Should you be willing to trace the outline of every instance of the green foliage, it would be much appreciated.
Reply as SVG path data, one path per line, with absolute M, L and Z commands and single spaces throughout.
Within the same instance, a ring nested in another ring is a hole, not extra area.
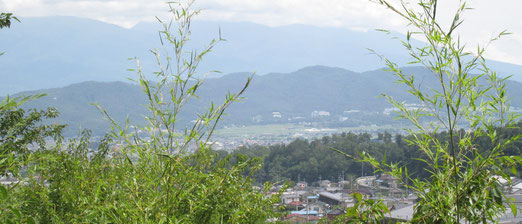
M 293 134 L 304 130 L 281 129 L 280 126 L 298 126 L 302 129 L 309 129 L 297 123 L 302 122 L 311 122 L 313 127 L 320 129 L 325 128 L 334 128 L 340 130 L 352 127 L 377 125 L 381 128 L 397 127 L 393 131 L 410 124 L 405 120 L 393 119 L 396 114 L 385 115 L 381 112 L 392 106 L 384 99 L 377 97 L 383 92 L 388 93 L 400 101 L 404 100 L 409 103 L 417 103 L 416 99 L 409 95 L 402 86 L 393 84 L 395 78 L 391 73 L 378 70 L 359 74 L 341 70 L 343 74 L 338 74 L 332 69 L 318 67 L 313 71 L 309 68 L 292 73 L 255 76 L 244 95 L 248 100 L 229 108 L 225 117 L 218 125 L 218 129 L 228 126 L 248 126 L 244 128 L 221 129 L 217 137 L 232 136 L 239 137 L 247 131 L 260 135 L 268 131 L 279 139 L 278 132 L 289 137 Z M 134 126 L 147 124 L 143 117 L 147 112 L 143 104 L 147 104 L 147 98 L 141 91 L 140 86 L 131 83 L 115 82 L 110 83 L 94 82 L 84 82 L 65 87 L 25 93 L 34 94 L 43 91 L 49 95 L 38 100 L 25 104 L 24 109 L 33 108 L 44 109 L 51 106 L 59 109 L 61 115 L 57 118 L 57 122 L 69 125 L 64 131 L 64 136 L 77 136 L 78 124 L 92 131 L 92 136 L 103 136 L 110 128 L 110 124 L 103 119 L 98 110 L 88 104 L 97 102 L 111 112 L 111 116 L 119 123 L 123 123 L 128 115 Z M 229 89 L 239 89 L 248 75 L 247 73 L 226 75 L 219 78 L 210 78 L 205 80 L 205 84 L 198 88 L 198 98 L 191 99 L 179 116 L 178 125 L 187 125 L 196 118 L 195 114 L 203 112 L 205 106 L 212 101 L 220 102 Z M 423 89 L 436 88 L 437 78 L 421 67 L 407 67 L 402 70 L 415 75 L 416 79 L 421 80 Z M 508 92 L 513 101 L 511 105 L 518 108 L 522 107 L 522 83 L 507 82 Z M 311 112 L 319 109 L 331 112 L 331 117 L 311 118 Z M 346 108 L 356 108 L 362 111 L 357 113 L 343 114 Z M 272 118 L 272 111 L 280 111 L 284 118 Z M 345 116 L 349 119 L 339 123 L 339 116 Z M 252 118 L 258 116 L 262 121 L 254 122 Z M 486 79 L 481 79 L 482 83 L 487 84 Z M 257 124 L 264 127 L 257 128 Z M 304 117 L 297 119 L 293 117 Z M 267 124 L 275 125 L 263 126 Z
M 350 195 L 355 198 L 356 202 L 353 207 L 348 207 L 346 214 L 337 217 L 333 223 L 362 223 L 375 224 L 382 223 L 381 221 L 385 218 L 385 214 L 390 212 L 387 207 L 381 200 L 364 199 L 361 193 L 354 193 Z
M 20 97 L 16 97 L 14 98 L 9 97 L 9 95 L 2 99 L 2 101 L 0 104 L 0 111 L 5 111 L 18 108 L 20 106 L 30 101 L 38 99 L 46 95 L 44 94 L 37 94 L 33 95 Z
M 39 158 L 32 153 L 37 150 L 41 150 L 46 148 L 46 138 L 51 137 L 56 141 L 61 140 L 61 130 L 65 127 L 62 125 L 51 125 L 41 124 L 42 120 L 53 118 L 59 115 L 53 107 L 46 110 L 32 110 L 26 111 L 17 107 L 26 102 L 41 97 L 41 95 L 19 98 L 12 98 L 6 97 L 0 105 L 0 177 L 7 178 L 13 182 L 11 185 L 0 185 L 0 222 L 5 223 L 35 223 L 33 217 L 24 215 L 20 207 L 23 206 L 25 201 L 18 198 L 21 189 L 26 187 L 20 184 L 20 180 L 22 176 L 21 171 L 26 172 L 26 166 L 33 163 Z
M 253 190 L 251 180 L 242 175 L 243 171 L 255 172 L 256 167 L 251 161 L 242 160 L 232 165 L 223 159 L 215 165 L 203 164 L 210 160 L 204 158 L 206 153 L 200 152 L 187 156 L 179 157 L 176 162 L 170 163 L 168 171 L 158 164 L 171 160 L 165 155 L 152 155 L 148 158 L 138 158 L 134 161 L 122 153 L 114 154 L 109 138 L 103 141 L 97 150 L 89 149 L 87 145 L 88 132 L 84 132 L 83 138 L 60 147 L 68 149 L 63 151 L 55 150 L 41 151 L 39 156 L 41 164 L 32 167 L 45 181 L 35 178 L 28 181 L 27 187 L 21 186 L 17 188 L 20 192 L 18 200 L 25 201 L 21 207 L 22 214 L 42 222 L 63 223 L 163 223 L 167 222 L 182 223 L 249 223 L 264 222 L 271 212 L 274 198 L 268 199 L 261 193 Z
M 8 29 L 11 25 L 11 20 L 15 20 L 19 22 L 21 21 L 11 13 L 0 13 L 0 29 L 7 27 Z
M 302 139 L 297 139 L 287 144 L 281 144 L 269 146 L 250 145 L 238 148 L 231 154 L 242 154 L 251 157 L 257 157 L 263 160 L 263 166 L 256 175 L 256 182 L 270 181 L 274 182 L 284 180 L 298 181 L 298 177 L 310 183 L 322 179 L 337 180 L 343 173 L 345 180 L 353 180 L 356 176 L 367 175 L 372 175 L 374 171 L 373 167 L 359 163 L 357 158 L 361 158 L 358 153 L 363 151 L 380 161 L 386 158 L 387 163 L 395 163 L 408 170 L 409 177 L 426 180 L 432 175 L 423 161 L 429 158 L 414 145 L 407 144 L 414 139 L 414 135 L 406 135 L 396 134 L 392 137 L 389 133 L 378 133 L 377 137 L 382 136 L 384 140 L 370 139 L 371 135 L 367 133 L 356 134 L 351 133 L 334 134 L 310 141 Z M 496 131 L 499 135 L 499 141 L 505 141 L 522 134 L 522 121 L 509 128 L 497 128 Z M 522 154 L 522 138 L 505 147 L 504 156 L 516 156 Z M 476 146 L 479 152 L 487 152 L 492 144 L 486 137 L 477 138 Z M 435 134 L 434 137 L 441 142 L 448 142 L 449 134 L 446 130 Z M 348 160 L 339 157 L 338 152 L 354 159 Z M 516 166 L 516 176 L 520 177 L 521 166 Z M 219 152 L 221 158 L 228 154 L 225 150 Z
M 229 156 L 217 163 L 209 148 L 209 139 L 227 107 L 233 102 L 238 100 L 249 84 L 250 78 L 237 94 L 227 94 L 224 104 L 218 105 L 211 103 L 206 112 L 199 114 L 193 125 L 186 127 L 179 127 L 179 115 L 188 101 L 192 98 L 197 97 L 196 92 L 204 80 L 196 77 L 196 69 L 201 60 L 221 39 L 214 40 L 205 48 L 199 52 L 193 51 L 188 52 L 184 47 L 190 36 L 190 20 L 199 12 L 190 10 L 179 4 L 170 5 L 178 30 L 171 31 L 171 23 L 164 23 L 160 20 L 165 30 L 160 31 L 165 50 L 173 55 L 162 58 L 159 50 L 152 51 L 158 62 L 158 71 L 154 73 L 158 81 L 152 82 L 143 74 L 138 59 L 138 81 L 148 100 L 147 108 L 149 112 L 146 126 L 129 129 L 128 121 L 125 125 L 120 125 L 112 119 L 107 111 L 101 109 L 113 123 L 112 137 L 122 143 L 119 153 L 121 158 L 120 165 L 127 168 L 128 176 L 135 178 L 120 187 L 130 189 L 137 198 L 130 200 L 144 202 L 119 211 L 135 208 L 135 214 L 147 214 L 152 210 L 151 217 L 142 220 L 129 219 L 130 222 L 156 222 L 160 221 L 202 223 L 250 223 L 263 222 L 276 214 L 271 205 L 278 200 L 277 196 L 267 197 L 253 189 L 251 176 L 261 167 L 256 159 L 238 158 L 231 164 Z M 141 184 L 135 181 L 141 179 Z
M 11 20 L 15 20 L 19 22 L 21 21 L 11 13 L 2 13 L 4 12 L 0 13 L 0 29 L 5 28 L 10 28 L 11 24 Z M 0 52 L 0 56 L 4 54 L 4 52 Z
M 477 223 L 495 222 L 497 217 L 505 211 L 504 194 L 499 183 L 499 177 L 509 180 L 510 168 L 519 164 L 522 160 L 519 156 L 509 156 L 504 154 L 504 150 L 522 135 L 509 136 L 503 140 L 498 130 L 513 128 L 518 115 L 509 112 L 509 105 L 506 92 L 505 79 L 500 79 L 486 67 L 483 57 L 484 48 L 478 47 L 476 52 L 467 52 L 464 46 L 454 32 L 462 23 L 462 13 L 468 9 L 465 1 L 459 2 L 459 6 L 449 26 L 439 23 L 437 15 L 437 0 L 421 0 L 415 7 L 403 1 L 396 5 L 384 0 L 379 0 L 378 3 L 387 7 L 410 23 L 416 30 L 407 34 L 407 39 L 402 42 L 413 58 L 412 63 L 421 64 L 431 71 L 439 81 L 439 87 L 427 91 L 418 88 L 419 84 L 413 75 L 404 73 L 397 65 L 385 58 L 389 71 L 394 73 L 401 84 L 405 85 L 410 93 L 423 103 L 424 107 L 414 110 L 407 109 L 404 104 L 387 95 L 384 96 L 399 110 L 399 116 L 410 121 L 417 129 L 409 130 L 413 138 L 407 142 L 417 147 L 424 156 L 418 160 L 423 162 L 431 176 L 426 180 L 413 178 L 408 174 L 408 170 L 395 163 L 389 164 L 384 161 L 380 162 L 367 153 L 361 153 L 362 161 L 369 163 L 379 171 L 387 173 L 403 180 L 407 186 L 415 191 L 419 199 L 416 206 L 412 223 L 457 223 L 463 222 Z M 412 46 L 411 39 L 414 35 L 427 40 L 428 45 L 424 47 Z M 447 139 L 443 140 L 437 138 L 437 131 L 448 131 Z M 479 151 L 478 140 L 489 143 L 490 147 Z M 427 116 L 437 120 L 427 126 L 421 121 Z M 485 86 L 477 81 L 483 76 L 488 82 Z M 476 76 L 472 74 L 478 71 L 482 72 Z M 507 33 L 502 32 L 499 37 Z
M 4 175 L 8 173 L 18 173 L 18 169 L 24 162 L 31 151 L 45 149 L 46 145 L 45 137 L 53 137 L 55 140 L 59 140 L 61 131 L 64 127 L 63 125 L 44 125 L 40 124 L 41 120 L 54 118 L 58 116 L 58 112 L 52 108 L 47 109 L 49 110 L 43 111 L 30 110 L 27 114 L 26 111 L 22 109 L 0 110 L 0 174 Z
M 159 68 L 154 82 L 147 79 L 138 64 L 139 83 L 148 100 L 147 126 L 131 127 L 128 122 L 121 124 L 112 119 L 109 112 L 99 107 L 112 124 L 112 131 L 94 148 L 90 138 L 90 131 L 83 131 L 78 138 L 66 140 L 60 138 L 59 132 L 63 126 L 36 125 L 44 118 L 51 118 L 57 115 L 56 110 L 32 111 L 26 117 L 23 110 L 15 108 L 21 103 L 7 99 L 2 104 L 0 132 L 0 142 L 6 158 L 31 158 L 22 163 L 23 173 L 15 184 L 5 187 L 0 185 L 0 223 L 44 223 L 264 223 L 267 219 L 279 216 L 273 204 L 279 201 L 279 195 L 267 196 L 266 192 L 271 186 L 267 184 L 257 191 L 253 185 L 253 175 L 261 167 L 258 159 L 239 155 L 230 155 L 218 160 L 210 148 L 209 139 L 228 106 L 239 99 L 249 83 L 250 78 L 237 94 L 228 94 L 223 104 L 211 104 L 189 128 L 177 126 L 180 112 L 191 98 L 197 97 L 196 91 L 204 82 L 194 74 L 198 64 L 218 41 L 213 41 L 201 52 L 188 52 L 184 47 L 190 36 L 190 20 L 199 12 L 190 10 L 191 1 L 187 5 L 180 3 L 169 4 L 174 20 L 163 24 L 162 38 L 167 56 L 162 57 L 159 50 L 152 51 L 158 62 Z M 43 145 L 45 136 L 58 135 L 54 145 Z M 41 143 L 40 148 L 33 150 L 22 148 L 31 143 Z M 177 23 L 177 30 L 171 32 L 171 23 Z
M 388 153 L 393 156 L 388 158 L 395 162 L 402 161 L 406 164 L 410 163 L 409 157 L 404 154 L 408 147 L 399 147 L 395 142 L 382 142 L 371 140 L 371 135 L 367 133 L 356 134 L 352 133 L 343 133 L 341 134 L 335 134 L 310 141 L 302 139 L 297 139 L 288 144 L 273 145 L 265 148 L 257 146 L 252 146 L 248 148 L 239 149 L 239 152 L 249 155 L 256 155 L 260 154 L 264 159 L 264 166 L 257 179 L 263 181 L 272 181 L 289 180 L 298 181 L 298 177 L 309 182 L 328 179 L 334 181 L 338 179 L 339 175 L 352 176 L 368 175 L 373 173 L 373 169 L 356 161 L 344 159 L 330 149 L 335 148 L 348 155 L 357 155 L 357 151 L 369 151 L 378 158 L 382 159 Z

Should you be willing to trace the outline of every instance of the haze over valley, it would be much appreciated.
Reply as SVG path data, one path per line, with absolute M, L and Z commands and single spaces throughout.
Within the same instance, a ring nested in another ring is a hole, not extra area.
M 234 139 L 245 137 L 243 127 L 252 126 L 254 131 L 247 135 L 249 139 L 274 131 L 273 125 L 287 125 L 291 131 L 269 134 L 269 144 L 301 137 L 310 137 L 345 131 L 402 131 L 401 121 L 393 120 L 395 114 L 391 104 L 379 96 L 384 93 L 405 101 L 414 108 L 418 102 L 406 93 L 404 88 L 396 84 L 394 76 L 382 70 L 384 64 L 378 56 L 371 53 L 370 48 L 398 63 L 408 66 L 406 53 L 392 36 L 403 37 L 395 32 L 389 35 L 376 31 L 361 32 L 340 28 L 323 28 L 306 25 L 293 25 L 274 27 L 245 22 L 218 22 L 196 21 L 193 27 L 192 43 L 187 47 L 202 46 L 220 33 L 227 40 L 222 42 L 211 52 L 198 69 L 201 77 L 209 71 L 218 70 L 222 73 L 209 73 L 199 95 L 200 99 L 190 104 L 183 113 L 180 122 L 189 126 L 196 114 L 212 101 L 217 103 L 223 100 L 225 93 L 238 91 L 249 76 L 254 77 L 241 103 L 233 104 L 218 127 L 233 129 L 221 133 L 233 133 Z M 0 39 L 7 54 L 2 56 L 0 94 L 22 95 L 44 93 L 49 94 L 40 100 L 26 104 L 26 108 L 36 107 L 41 109 L 51 106 L 57 107 L 61 114 L 55 121 L 69 125 L 65 132 L 70 136 L 77 135 L 79 126 L 93 130 L 95 135 L 104 135 L 110 124 L 92 103 L 105 107 L 117 121 L 123 122 L 128 115 L 133 124 L 143 126 L 146 100 L 139 87 L 127 79 L 136 79 L 136 73 L 126 70 L 136 68 L 136 63 L 128 58 L 138 57 L 145 74 L 151 74 L 157 68 L 149 49 L 161 49 L 157 31 L 160 27 L 155 23 L 142 22 L 130 29 L 89 19 L 70 17 L 43 17 L 39 18 L 21 18 L 24 22 L 4 31 Z M 502 76 L 512 75 L 509 87 L 515 109 L 522 107 L 520 83 L 515 81 L 522 81 L 522 66 L 490 60 L 489 63 Z M 422 68 L 409 66 L 406 71 L 416 74 L 418 82 L 427 89 L 435 85 L 435 80 Z M 424 43 L 416 41 L 419 46 Z
M 128 78 L 137 79 L 135 74 L 126 70 L 136 68 L 135 62 L 127 59 L 137 57 L 142 65 L 145 74 L 152 75 L 157 67 L 154 57 L 149 50 L 162 48 L 158 32 L 161 28 L 157 23 L 142 22 L 130 29 L 81 17 L 48 17 L 22 18 L 23 23 L 17 23 L 10 29 L 3 30 L 0 38 L 4 55 L 0 64 L 1 74 L 0 95 L 13 94 L 22 91 L 55 88 L 85 81 L 123 81 L 128 82 Z M 356 72 L 365 72 L 382 69 L 385 65 L 379 57 L 370 52 L 369 48 L 401 65 L 408 65 L 409 56 L 395 37 L 405 37 L 397 33 L 386 34 L 378 31 L 354 31 L 342 28 L 325 28 L 306 25 L 292 25 L 277 27 L 272 27 L 246 22 L 194 21 L 191 39 L 186 49 L 200 49 L 220 33 L 226 41 L 221 42 L 207 55 L 198 68 L 200 76 L 212 71 L 218 71 L 222 73 L 211 73 L 207 77 L 218 77 L 225 74 L 240 72 L 254 73 L 261 75 L 272 73 L 290 73 L 306 67 L 317 65 L 342 68 Z M 521 66 L 497 61 L 488 61 L 489 65 L 502 76 L 513 75 L 512 80 L 522 81 Z M 422 47 L 422 42 L 413 42 Z
M 501 2 L 471 0 L 455 1 L 421 0 L 184 0 L 166 3 L 160 0 L 0 0 L 0 223 L 370 223 L 522 223 L 522 158 L 522 25 L 519 11 L 522 1 L 506 0 Z

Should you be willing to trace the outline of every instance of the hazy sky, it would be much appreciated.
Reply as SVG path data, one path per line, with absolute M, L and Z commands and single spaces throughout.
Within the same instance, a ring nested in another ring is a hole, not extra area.
M 195 7 L 205 9 L 199 19 L 211 20 L 240 21 L 249 21 L 274 26 L 298 23 L 319 26 L 330 26 L 341 27 L 364 32 L 369 29 L 384 28 L 404 32 L 406 28 L 404 23 L 399 18 L 380 6 L 367 0 L 198 0 Z M 129 28 L 141 21 L 153 21 L 155 16 L 166 17 L 168 8 L 164 0 L 0 0 L 0 11 L 12 12 L 20 16 L 41 16 L 64 15 L 92 18 Z M 484 43 L 494 35 L 503 30 L 507 30 L 513 34 L 490 45 L 487 50 L 489 58 L 518 64 L 522 64 L 522 15 L 519 11 L 522 7 L 522 0 L 470 0 L 467 4 L 475 9 L 465 14 L 465 22 L 461 31 L 462 38 L 472 47 L 479 43 Z M 457 0 L 441 0 L 441 16 L 450 15 L 454 9 L 454 5 L 444 5 Z

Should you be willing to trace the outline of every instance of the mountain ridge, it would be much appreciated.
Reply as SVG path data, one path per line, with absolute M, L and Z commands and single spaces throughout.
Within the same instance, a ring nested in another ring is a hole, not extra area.
M 151 74 L 157 68 L 149 49 L 161 49 L 157 31 L 158 25 L 153 23 L 142 23 L 133 28 L 128 29 L 94 20 L 74 17 L 34 17 L 21 19 L 22 23 L 16 23 L 9 29 L 1 30 L 0 42 L 4 44 L 0 50 L 7 53 L 0 57 L 0 77 L 3 81 L 0 85 L 0 95 L 11 94 L 22 91 L 65 86 L 69 84 L 85 81 L 126 81 L 126 77 L 134 75 L 126 70 L 137 66 L 127 59 L 135 57 L 139 58 L 145 74 Z M 190 48 L 203 46 L 218 35 L 219 29 L 227 41 L 220 43 L 203 61 L 198 71 L 201 75 L 208 71 L 219 70 L 226 74 L 237 72 L 255 72 L 262 75 L 272 72 L 290 73 L 309 65 L 323 65 L 342 68 L 358 72 L 377 69 L 383 66 L 383 62 L 376 56 L 371 54 L 366 48 L 371 48 L 400 64 L 406 64 L 408 56 L 400 43 L 384 33 L 375 31 L 361 32 L 338 28 L 328 28 L 305 25 L 290 25 L 279 27 L 272 27 L 246 22 L 227 22 L 195 21 L 192 25 L 192 39 L 186 47 Z M 502 76 L 514 75 L 513 80 L 522 81 L 522 66 L 499 62 L 489 61 Z M 210 76 L 221 76 L 219 73 Z
M 254 75 L 250 85 L 243 96 L 242 102 L 232 104 L 222 122 L 222 126 L 234 126 L 268 124 L 310 122 L 320 123 L 326 126 L 353 126 L 379 124 L 390 124 L 393 120 L 393 116 L 384 112 L 393 106 L 379 95 L 386 93 L 401 101 L 416 103 L 415 99 L 408 95 L 404 87 L 395 83 L 395 78 L 391 73 L 380 70 L 359 73 L 340 68 L 321 66 L 310 66 L 291 73 L 272 73 L 264 75 Z M 144 106 L 146 99 L 139 86 L 124 82 L 105 82 L 87 81 L 65 87 L 19 93 L 14 96 L 44 93 L 49 95 L 23 106 L 27 108 L 36 108 L 57 107 L 61 114 L 57 122 L 69 124 L 75 132 L 79 124 L 99 134 L 106 133 L 109 123 L 91 103 L 97 103 L 108 111 L 117 121 L 122 122 L 128 117 L 137 124 L 143 124 L 143 117 L 147 112 Z M 223 101 L 227 92 L 238 92 L 252 73 L 233 73 L 217 78 L 207 78 L 198 91 L 199 98 L 186 105 L 186 110 L 181 113 L 180 124 L 189 125 L 197 113 L 201 113 L 211 102 L 218 103 Z M 434 88 L 437 80 L 421 67 L 407 67 L 402 69 L 409 73 L 414 73 L 424 88 Z M 522 107 L 522 82 L 507 81 L 513 107 Z M 328 116 L 316 116 L 320 111 L 328 112 Z M 274 112 L 282 116 L 275 116 Z

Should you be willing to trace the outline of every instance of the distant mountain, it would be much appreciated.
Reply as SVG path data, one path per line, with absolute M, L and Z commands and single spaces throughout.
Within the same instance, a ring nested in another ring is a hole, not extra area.
M 147 74 L 156 68 L 148 50 L 161 47 L 157 31 L 159 27 L 156 23 L 140 23 L 130 30 L 113 25 L 89 19 L 70 17 L 41 17 L 39 18 L 21 18 L 21 23 L 14 23 L 10 29 L 0 30 L 0 50 L 7 53 L 0 57 L 0 95 L 22 91 L 60 87 L 84 81 L 123 81 L 135 75 L 125 69 L 135 68 L 135 64 L 126 59 L 138 56 Z M 358 72 L 378 69 L 384 65 L 375 55 L 370 54 L 367 48 L 371 48 L 401 64 L 407 61 L 407 56 L 399 42 L 380 32 L 373 31 L 361 32 L 338 28 L 322 28 L 305 25 L 293 25 L 277 27 L 271 27 L 245 22 L 219 22 L 197 21 L 193 25 L 192 43 L 188 47 L 200 47 L 217 35 L 220 27 L 222 35 L 227 41 L 220 44 L 214 50 L 201 64 L 200 71 L 221 70 L 224 74 L 238 72 L 249 72 L 256 71 L 258 75 L 270 72 L 291 72 L 310 65 L 321 65 L 343 68 Z M 490 63 L 502 75 L 515 75 L 514 80 L 522 81 L 522 66 L 499 62 Z
M 279 123 L 318 122 L 328 126 L 353 126 L 377 124 L 388 124 L 393 121 L 393 115 L 384 113 L 386 109 L 392 106 L 379 96 L 383 93 L 389 94 L 399 100 L 411 103 L 417 103 L 401 85 L 395 84 L 395 77 L 389 73 L 379 70 L 359 73 L 339 68 L 320 66 L 312 66 L 290 73 L 273 73 L 254 77 L 250 86 L 245 93 L 243 102 L 233 104 L 229 109 L 222 125 L 245 125 Z M 144 124 L 143 116 L 147 113 L 144 106 L 146 100 L 138 86 L 122 82 L 97 82 L 89 81 L 58 88 L 20 93 L 25 95 L 37 93 L 48 93 L 46 97 L 25 105 L 26 108 L 36 107 L 43 108 L 51 106 L 57 107 L 61 114 L 57 122 L 70 124 L 69 134 L 75 134 L 80 123 L 82 127 L 91 129 L 97 134 L 104 134 L 108 127 L 108 121 L 104 120 L 102 115 L 91 103 L 97 103 L 105 107 L 115 119 L 121 122 L 128 116 L 136 124 Z M 238 91 L 251 74 L 247 73 L 235 73 L 216 78 L 208 78 L 198 92 L 200 99 L 188 104 L 181 116 L 181 124 L 187 124 L 212 101 L 216 103 L 222 102 L 226 93 Z M 410 67 L 403 70 L 408 73 L 415 74 L 417 82 L 423 88 L 436 88 L 436 79 L 421 67 Z M 509 81 L 508 85 L 513 107 L 522 107 L 522 83 Z

